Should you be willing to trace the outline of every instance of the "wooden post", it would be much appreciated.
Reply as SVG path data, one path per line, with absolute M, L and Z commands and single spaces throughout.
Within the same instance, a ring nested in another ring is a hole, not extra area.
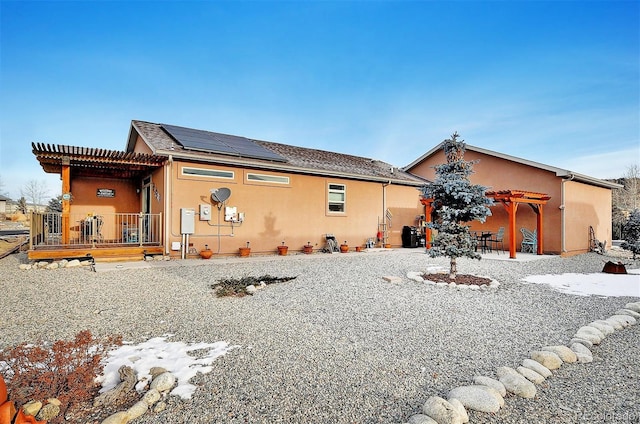
M 513 201 L 509 202 L 507 210 L 509 215 L 509 243 L 510 259 L 516 259 L 516 240 L 517 236 L 516 229 L 516 214 L 518 203 Z
M 63 245 L 69 244 L 70 240 L 70 195 L 71 197 L 70 188 L 70 160 L 68 156 L 64 156 L 62 160 L 61 174 L 62 184 L 62 200 L 61 233 L 61 241 Z
M 543 235 L 544 237 L 543 230 L 543 205 L 539 203 L 537 210 L 537 247 L 537 255 L 543 255 Z

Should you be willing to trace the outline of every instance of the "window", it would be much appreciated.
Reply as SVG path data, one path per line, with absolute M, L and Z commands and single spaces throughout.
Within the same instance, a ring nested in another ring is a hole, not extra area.
M 182 175 L 191 176 L 200 176 L 213 178 L 234 179 L 234 171 L 228 171 L 212 169 L 198 168 L 186 167 L 182 167 Z
M 289 185 L 290 181 L 289 177 L 272 175 L 261 174 L 253 173 L 247 173 L 247 180 L 250 181 L 264 182 L 280 184 L 285 184 Z
M 345 185 L 341 184 L 329 184 L 328 189 L 328 208 L 329 212 L 345 213 L 346 193 L 346 189 Z

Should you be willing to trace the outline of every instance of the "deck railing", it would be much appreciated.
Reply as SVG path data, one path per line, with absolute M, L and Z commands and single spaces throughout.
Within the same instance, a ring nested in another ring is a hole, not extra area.
M 63 236 L 63 213 L 37 213 L 33 212 L 31 216 L 30 238 L 31 248 L 48 247 L 89 246 L 94 247 L 143 246 L 156 245 L 162 245 L 162 214 L 125 213 L 103 214 L 68 214 L 69 218 L 68 237 Z

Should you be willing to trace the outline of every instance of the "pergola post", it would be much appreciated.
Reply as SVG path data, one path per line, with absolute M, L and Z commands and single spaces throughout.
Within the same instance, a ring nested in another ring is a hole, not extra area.
M 431 223 L 433 208 L 433 199 L 420 198 L 420 202 L 425 206 L 425 221 L 427 225 L 425 229 L 425 246 L 427 250 L 431 248 L 431 238 L 432 232 L 430 226 L 429 228 L 429 223 Z
M 517 236 L 516 229 L 516 212 L 519 204 L 524 203 L 528 204 L 536 214 L 537 240 L 537 254 L 542 255 L 544 251 L 543 248 L 543 239 L 544 235 L 543 228 L 543 206 L 551 198 L 547 194 L 517 190 L 502 190 L 497 192 L 493 191 L 485 193 L 486 195 L 503 204 L 508 214 L 509 224 L 509 243 L 510 259 L 516 259 L 516 240 Z
M 70 240 L 70 164 L 70 160 L 68 156 L 62 158 L 61 172 L 62 186 L 62 203 L 61 226 L 61 240 L 62 244 L 68 244 Z

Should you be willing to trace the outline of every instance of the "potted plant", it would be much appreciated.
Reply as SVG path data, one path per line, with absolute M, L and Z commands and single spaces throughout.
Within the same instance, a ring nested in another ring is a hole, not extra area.
M 309 254 L 313 253 L 313 244 L 312 246 L 309 240 L 306 245 L 303 246 L 303 251 L 305 254 Z
M 207 244 L 205 244 L 205 249 L 200 251 L 200 255 L 202 259 L 210 259 L 213 253 L 210 249 L 209 249 Z
M 284 242 L 283 240 L 281 245 L 277 247 L 278 251 L 278 254 L 282 256 L 286 256 L 288 251 L 288 246 L 285 245 L 285 240 Z
M 347 253 L 349 251 L 349 247 L 346 240 L 345 241 L 344 243 L 340 245 L 340 252 L 343 253 Z
M 251 251 L 250 247 L 250 243 L 248 240 L 246 243 L 246 247 L 240 247 L 239 250 L 239 255 L 242 257 L 246 257 L 250 255 L 250 251 Z

